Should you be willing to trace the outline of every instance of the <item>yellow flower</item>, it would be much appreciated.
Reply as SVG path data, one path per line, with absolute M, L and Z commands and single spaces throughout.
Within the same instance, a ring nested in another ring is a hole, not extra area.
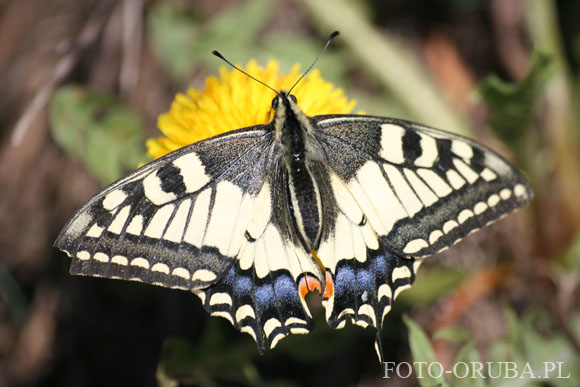
M 271 102 L 275 95 L 272 91 L 238 71 L 220 68 L 220 78 L 211 76 L 206 79 L 204 91 L 189 89 L 186 94 L 177 94 L 171 106 L 170 111 L 159 116 L 158 125 L 164 136 L 154 139 L 149 139 L 146 144 L 150 157 L 157 158 L 182 147 L 209 137 L 240 128 L 267 123 L 272 119 L 273 113 Z M 318 71 L 314 70 L 307 75 L 292 92 L 296 97 L 300 108 L 309 116 L 325 114 L 345 114 L 351 112 L 355 104 L 354 100 L 348 101 L 342 90 L 323 80 Z M 243 70 L 277 90 L 288 90 L 300 76 L 299 65 L 294 65 L 289 74 L 280 74 L 278 62 L 271 60 L 264 69 L 252 60 Z

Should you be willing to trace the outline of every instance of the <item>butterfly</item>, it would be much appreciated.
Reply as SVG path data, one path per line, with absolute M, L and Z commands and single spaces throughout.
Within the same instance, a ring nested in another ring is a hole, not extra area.
M 99 192 L 78 210 L 61 232 L 54 245 L 72 257 L 70 273 L 137 281 L 195 292 L 211 315 L 225 317 L 238 329 L 253 336 L 261 353 L 290 334 L 307 334 L 314 324 L 304 298 L 311 291 L 321 292 L 328 324 L 334 328 L 343 328 L 348 321 L 377 328 L 376 350 L 382 360 L 381 327 L 397 295 L 412 284 L 422 259 L 447 248 L 474 231 L 527 204 L 534 196 L 524 176 L 495 152 L 469 139 L 401 119 L 359 115 L 335 115 L 305 116 L 291 92 L 275 91 L 273 120 L 266 124 L 239 129 L 191 144 L 147 164 Z

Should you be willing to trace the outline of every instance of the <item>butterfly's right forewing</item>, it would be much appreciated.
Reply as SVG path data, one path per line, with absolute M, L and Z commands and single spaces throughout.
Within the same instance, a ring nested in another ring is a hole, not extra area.
M 450 246 L 471 232 L 528 203 L 533 194 L 525 178 L 512 166 L 493 151 L 469 139 L 406 121 L 386 118 L 362 116 L 316 116 L 320 140 L 324 145 L 328 165 L 343 181 L 374 229 L 393 252 L 403 256 L 424 257 Z

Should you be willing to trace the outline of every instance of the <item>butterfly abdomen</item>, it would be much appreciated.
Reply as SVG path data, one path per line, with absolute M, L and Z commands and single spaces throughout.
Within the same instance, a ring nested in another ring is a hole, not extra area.
M 306 145 L 306 137 L 310 124 L 309 119 L 299 110 L 293 97 L 281 92 L 273 104 L 276 110 L 273 125 L 275 129 L 280 152 L 284 162 L 288 178 L 287 191 L 288 202 L 295 226 L 305 249 L 309 251 L 317 248 L 320 238 L 322 226 L 322 210 L 320 194 L 316 181 L 308 167 L 308 162 L 310 155 Z
M 309 171 L 304 160 L 300 160 L 291 162 L 288 172 L 289 176 L 288 193 L 296 226 L 307 250 L 316 249 L 320 238 L 321 230 L 321 213 L 322 211 L 320 193 L 318 188 Z

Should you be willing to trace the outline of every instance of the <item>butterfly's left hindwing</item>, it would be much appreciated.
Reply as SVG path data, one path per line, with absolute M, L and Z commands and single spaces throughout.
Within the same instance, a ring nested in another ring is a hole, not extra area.
M 299 278 L 307 274 L 317 278 L 319 270 L 305 251 L 297 245 L 285 203 L 285 176 L 272 153 L 272 133 L 261 126 L 230 133 L 185 147 L 147 165 L 103 190 L 80 209 L 62 231 L 55 245 L 72 257 L 71 273 L 134 280 L 169 287 L 192 290 L 202 299 L 204 306 L 211 314 L 225 317 L 236 327 L 250 334 L 257 342 L 260 349 L 272 347 L 289 333 L 307 333 L 311 326 L 311 318 L 298 291 Z
M 304 282 L 306 277 L 320 285 L 320 270 L 309 255 L 300 244 L 299 238 L 294 229 L 288 205 L 286 193 L 287 178 L 283 170 L 273 166 L 268 172 L 267 182 L 258 196 L 260 205 L 254 208 L 250 216 L 250 221 L 235 262 L 220 282 L 206 289 L 195 291 L 201 298 L 206 309 L 213 315 L 225 317 L 237 328 L 250 334 L 256 341 L 261 352 L 266 348 L 274 348 L 280 340 L 290 334 L 304 334 L 309 332 L 313 324 L 304 299 Z

